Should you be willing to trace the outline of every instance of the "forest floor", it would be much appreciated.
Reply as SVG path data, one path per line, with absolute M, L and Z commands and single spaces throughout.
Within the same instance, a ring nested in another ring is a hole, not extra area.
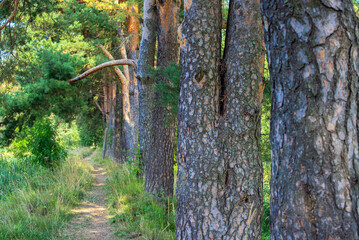
M 105 190 L 106 174 L 105 169 L 92 161 L 94 155 L 96 151 L 90 156 L 84 160 L 93 164 L 94 169 L 92 175 L 94 179 L 94 183 L 91 191 L 86 194 L 82 203 L 71 211 L 75 214 L 74 218 L 67 225 L 62 235 L 66 239 L 76 240 L 91 239 L 95 240 L 100 239 L 102 240 L 115 239 L 115 235 L 110 223 L 110 217 L 107 209 L 105 200 L 106 196 Z

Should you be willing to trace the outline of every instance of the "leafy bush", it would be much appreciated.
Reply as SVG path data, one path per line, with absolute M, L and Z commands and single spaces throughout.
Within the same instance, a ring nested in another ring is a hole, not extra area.
M 35 122 L 31 128 L 25 128 L 21 133 L 21 137 L 14 142 L 12 146 L 15 156 L 19 157 L 23 157 L 26 155 L 31 155 L 31 160 L 44 166 L 49 168 L 53 168 L 66 158 L 67 154 L 63 147 L 56 140 L 56 133 L 48 118 L 44 118 Z

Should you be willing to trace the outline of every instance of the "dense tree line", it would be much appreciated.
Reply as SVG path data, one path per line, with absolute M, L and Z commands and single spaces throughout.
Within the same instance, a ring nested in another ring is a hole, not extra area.
M 85 128 L 90 128 L 103 135 L 103 154 L 118 162 L 138 161 L 146 179 L 145 190 L 157 197 L 173 196 L 175 154 L 178 167 L 176 195 L 177 199 L 177 239 L 260 239 L 263 213 L 263 174 L 261 150 L 261 117 L 264 83 L 265 51 L 267 55 L 272 99 L 270 140 L 272 152 L 271 193 L 271 239 L 359 239 L 358 131 L 359 35 L 358 2 L 347 0 L 261 0 L 214 0 L 170 0 L 118 1 L 107 3 L 89 0 L 79 1 L 4 1 L 0 3 L 1 22 L 1 99 L 2 105 L 0 115 L 3 144 L 9 144 L 23 127 L 46 115 L 55 114 L 69 121 L 75 119 Z M 181 70 L 180 77 L 176 67 L 179 62 Z

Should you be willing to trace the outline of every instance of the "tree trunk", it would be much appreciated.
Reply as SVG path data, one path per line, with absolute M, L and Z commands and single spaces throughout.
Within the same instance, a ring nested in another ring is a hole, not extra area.
M 272 151 L 271 204 L 271 239 L 358 239 L 359 226 L 359 193 L 358 114 L 358 94 L 359 60 L 358 54 L 359 30 L 358 20 L 354 13 L 351 0 L 312 1 L 296 0 L 262 0 L 269 65 L 271 77 L 272 93 L 271 141 Z
M 182 68 L 179 104 L 178 142 L 177 217 L 177 239 L 260 239 L 261 233 L 262 198 L 262 170 L 260 148 L 260 123 L 262 92 L 263 88 L 262 81 L 264 62 L 264 54 L 263 31 L 261 25 L 259 2 L 254 0 L 230 0 L 230 7 L 224 60 L 220 60 L 221 38 L 221 1 L 206 1 L 195 0 L 185 2 L 185 19 L 182 24 L 181 45 L 181 62 Z
M 138 86 L 135 69 L 132 67 L 129 68 L 130 82 L 130 93 L 131 113 L 131 117 L 133 124 L 132 132 L 133 140 L 133 154 L 136 154 L 138 150 L 139 125 L 139 95 Z M 137 4 L 130 6 L 131 15 L 128 20 L 128 33 L 130 34 L 129 39 L 129 44 L 127 48 L 128 57 L 131 59 L 138 60 L 139 34 L 139 18 L 138 20 L 139 8 Z
M 123 160 L 129 160 L 129 159 L 133 160 L 133 156 L 132 153 L 137 146 L 138 140 L 138 135 L 135 135 L 136 121 L 133 117 L 132 110 L 137 109 L 132 106 L 130 88 L 131 90 L 131 81 L 130 70 L 128 66 L 124 66 L 124 75 L 126 80 L 122 82 L 122 86 L 123 108 L 123 128 L 124 142 L 123 149 L 124 151 Z M 121 51 L 122 57 L 126 59 L 127 55 L 126 47 L 121 45 Z
M 140 151 L 141 155 L 140 160 L 143 166 L 145 166 L 150 154 L 152 143 L 151 135 L 152 131 L 153 107 L 154 93 L 153 85 L 153 81 L 150 77 L 148 70 L 148 67 L 153 67 L 154 63 L 156 46 L 157 18 L 155 7 L 156 3 L 156 0 L 144 0 L 142 36 L 137 71 L 137 77 L 139 81 L 139 103 L 140 111 L 139 115 L 140 145 Z
M 225 236 L 230 239 L 261 239 L 263 194 L 263 173 L 260 143 L 262 102 L 264 86 L 263 82 L 265 53 L 263 28 L 259 0 L 231 0 L 229 7 L 229 16 L 227 24 L 227 31 L 226 44 L 224 52 L 224 67 L 226 72 L 222 74 L 221 84 L 222 88 L 220 99 L 220 120 L 224 121 L 219 126 L 219 137 L 220 155 L 225 163 L 225 179 L 222 188 L 226 202 L 224 203 L 227 220 L 226 224 L 230 225 Z
M 104 85 L 104 106 L 103 110 L 106 115 L 106 127 L 104 133 L 104 138 L 102 158 L 106 156 L 113 161 L 118 161 L 120 154 L 121 136 L 119 131 L 121 130 L 121 126 L 118 120 L 119 115 L 118 108 L 122 108 L 119 106 L 117 85 L 115 81 L 110 81 Z M 112 76 L 109 77 L 112 78 Z
M 146 170 L 146 176 L 145 191 L 155 194 L 162 194 L 165 196 L 173 196 L 174 172 L 174 166 L 175 128 L 175 124 L 166 125 L 166 118 L 165 109 L 157 104 L 154 105 L 153 115 L 152 138 L 153 140 L 150 155 L 150 161 L 147 161 Z M 166 68 L 170 62 L 178 62 L 179 54 L 179 45 L 177 41 L 178 36 L 177 31 L 179 22 L 180 4 L 180 0 L 165 0 L 157 3 L 158 21 L 158 45 L 157 66 L 159 67 Z M 161 77 L 155 80 L 157 82 L 169 80 Z M 159 100 L 160 97 L 156 92 L 155 97 L 155 103 Z

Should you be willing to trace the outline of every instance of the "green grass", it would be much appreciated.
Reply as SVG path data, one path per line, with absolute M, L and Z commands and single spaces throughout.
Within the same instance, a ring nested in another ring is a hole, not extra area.
M 107 202 L 110 212 L 113 216 L 111 221 L 115 224 L 116 234 L 123 239 L 130 239 L 128 238 L 166 240 L 175 239 L 175 217 L 176 205 L 175 198 L 164 198 L 156 199 L 152 196 L 144 191 L 144 179 L 137 177 L 137 168 L 132 164 L 128 163 L 121 165 L 114 164 L 109 160 L 105 161 L 101 160 L 100 152 L 98 150 L 97 160 L 106 166 L 109 173 L 106 186 L 107 194 Z
M 91 186 L 92 180 L 91 173 L 92 169 L 91 165 L 80 160 L 84 155 L 88 155 L 90 150 L 86 149 L 82 149 L 77 152 L 73 152 L 69 154 L 69 158 L 59 167 L 54 171 L 39 166 L 33 165 L 29 162 L 23 159 L 15 159 L 10 157 L 2 158 L 1 163 L 0 175 L 2 191 L 2 198 L 0 201 L 0 239 L 57 239 L 58 234 L 60 229 L 66 221 L 70 219 L 69 211 L 74 205 L 78 204 L 86 191 Z
M 270 225 L 269 221 L 270 207 L 270 183 L 271 163 L 269 162 L 263 162 L 263 209 L 262 230 L 262 240 L 269 240 L 270 238 Z
M 95 158 L 98 163 L 105 165 L 109 175 L 106 183 L 108 207 L 113 216 L 112 221 L 115 225 L 116 231 L 118 236 L 124 239 L 138 238 L 143 239 L 175 239 L 176 202 L 175 197 L 165 199 L 157 200 L 152 196 L 144 191 L 144 179 L 137 177 L 137 168 L 130 163 L 126 163 L 121 165 L 112 163 L 109 159 L 101 160 L 101 154 L 99 150 Z M 263 166 L 264 171 L 263 190 L 264 201 L 263 212 L 262 239 L 270 239 L 269 217 L 270 177 L 270 162 L 264 162 Z

